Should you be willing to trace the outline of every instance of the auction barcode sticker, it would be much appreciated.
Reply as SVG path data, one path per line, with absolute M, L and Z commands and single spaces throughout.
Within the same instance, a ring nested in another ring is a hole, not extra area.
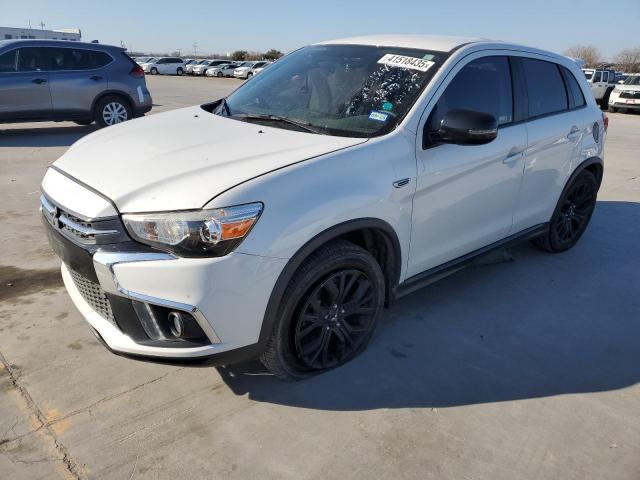
M 434 65 L 435 62 L 413 57 L 391 54 L 385 54 L 377 63 L 395 67 L 413 69 L 425 72 Z

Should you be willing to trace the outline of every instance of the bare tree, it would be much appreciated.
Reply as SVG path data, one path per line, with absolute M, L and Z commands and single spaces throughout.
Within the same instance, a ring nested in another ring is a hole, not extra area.
M 570 57 L 576 58 L 581 60 L 585 62 L 585 67 L 596 67 L 598 63 L 600 63 L 602 58 L 599 50 L 594 46 L 577 45 L 579 46 L 574 46 L 564 51 L 564 54 Z
M 640 47 L 633 48 L 628 48 L 623 50 L 618 53 L 614 59 L 617 65 L 617 68 L 624 72 L 629 73 L 636 73 L 640 72 Z

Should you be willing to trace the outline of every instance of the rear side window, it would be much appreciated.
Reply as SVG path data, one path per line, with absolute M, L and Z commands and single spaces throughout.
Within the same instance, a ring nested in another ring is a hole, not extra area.
M 92 68 L 99 68 L 103 67 L 112 62 L 112 57 L 105 52 L 99 51 L 91 51 L 92 63 Z
M 560 73 L 559 66 L 554 63 L 528 58 L 522 58 L 523 71 L 526 80 L 529 103 L 529 117 L 531 118 L 567 110 L 568 107 L 567 98 L 564 82 Z
M 13 50 L 0 55 L 0 73 L 7 72 L 16 72 L 16 50 Z
M 586 102 L 581 89 L 575 77 L 568 69 L 564 67 L 560 67 L 566 83 L 567 87 L 567 91 L 569 99 L 569 108 L 573 109 L 578 108 L 584 106 Z
M 429 122 L 429 130 L 437 130 L 444 115 L 451 110 L 462 109 L 491 114 L 497 119 L 500 126 L 513 122 L 513 100 L 510 68 L 508 58 L 501 56 L 491 56 L 474 60 L 462 68 L 448 86 L 438 101 L 431 115 Z

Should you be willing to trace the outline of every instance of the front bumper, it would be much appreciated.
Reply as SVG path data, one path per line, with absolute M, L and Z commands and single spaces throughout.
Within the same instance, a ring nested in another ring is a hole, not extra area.
M 150 359 L 178 361 L 188 359 L 206 360 L 212 363 L 228 363 L 245 360 L 260 353 L 258 343 L 266 306 L 278 276 L 284 267 L 285 260 L 237 253 L 217 258 L 180 258 L 128 241 L 99 246 L 80 245 L 58 229 L 42 214 L 51 246 L 63 262 L 61 269 L 65 286 L 74 304 L 100 339 L 115 353 Z M 198 342 L 180 342 L 170 338 L 148 338 L 143 327 L 140 309 L 161 312 L 178 311 L 195 320 L 206 337 L 201 337 Z M 113 319 L 96 306 L 95 295 L 81 290 L 77 283 L 79 277 L 100 290 L 101 301 L 106 301 L 113 313 Z

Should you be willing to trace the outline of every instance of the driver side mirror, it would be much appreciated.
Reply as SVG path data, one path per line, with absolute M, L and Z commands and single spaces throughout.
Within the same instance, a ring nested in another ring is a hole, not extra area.
M 490 114 L 468 110 L 460 109 L 455 109 L 447 112 L 442 119 L 438 130 L 427 132 L 428 139 L 427 144 L 448 143 L 463 145 L 472 145 L 485 144 L 492 141 L 497 137 L 498 129 L 498 123 L 496 118 Z

